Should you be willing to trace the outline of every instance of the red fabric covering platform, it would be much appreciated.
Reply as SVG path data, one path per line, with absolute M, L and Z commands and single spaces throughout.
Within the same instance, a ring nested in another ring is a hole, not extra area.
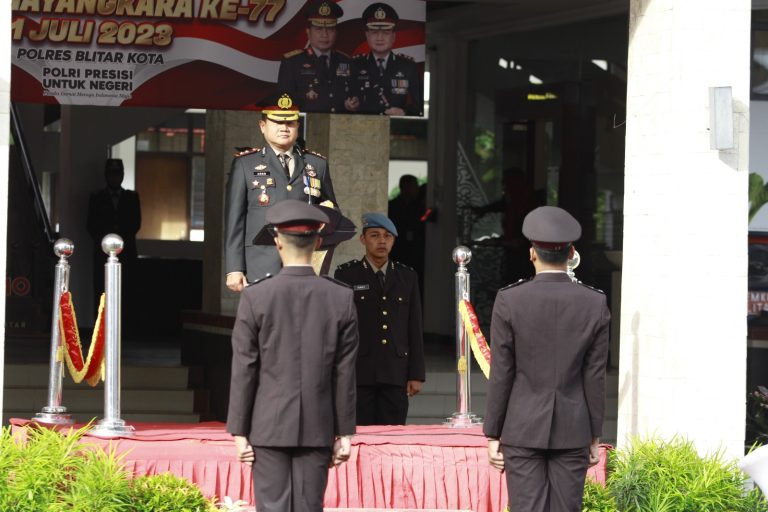
M 486 440 L 480 428 L 452 429 L 441 426 L 410 426 L 358 427 L 349 461 L 338 468 L 330 470 L 324 505 L 330 508 L 377 508 L 456 509 L 494 512 L 503 510 L 507 502 L 506 485 L 502 475 L 488 465 L 486 451 Z M 199 486 L 205 495 L 253 503 L 250 467 L 236 462 L 234 443 L 221 422 L 194 424 L 134 424 L 134 437 L 105 440 L 86 435 L 84 440 L 104 446 L 115 445 L 119 453 L 125 453 L 126 469 L 137 476 L 168 472 L 184 477 Z M 601 462 L 588 473 L 597 481 L 605 482 L 606 444 L 601 449 Z M 21 429 L 30 424 L 28 420 L 12 419 L 13 429 Z

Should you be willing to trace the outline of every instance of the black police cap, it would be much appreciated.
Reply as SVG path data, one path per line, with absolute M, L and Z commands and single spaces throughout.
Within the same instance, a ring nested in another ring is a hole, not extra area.
M 581 225 L 573 216 L 562 208 L 551 206 L 541 206 L 528 213 L 523 222 L 522 231 L 525 237 L 533 243 L 545 246 L 548 248 L 557 249 L 564 247 L 580 238 L 582 233 Z
M 304 13 L 311 25 L 321 27 L 334 27 L 337 23 L 337 19 L 343 17 L 343 10 L 334 0 L 315 0 L 308 5 Z
M 387 4 L 382 2 L 377 2 L 370 5 L 363 11 L 362 18 L 367 27 L 373 29 L 390 29 L 394 27 L 399 18 L 397 13 L 394 8 Z
M 330 221 L 328 215 L 317 207 L 298 200 L 288 199 L 279 202 L 270 208 L 266 214 L 266 224 L 256 235 L 253 241 L 254 245 L 273 245 L 274 231 L 297 235 L 311 235 L 318 234 L 324 225 Z

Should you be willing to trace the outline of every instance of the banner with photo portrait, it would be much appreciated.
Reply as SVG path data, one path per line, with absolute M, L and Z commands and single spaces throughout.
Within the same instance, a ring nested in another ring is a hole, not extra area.
M 385 9 L 369 10 L 373 0 L 325 0 L 325 6 L 313 0 L 12 0 L 12 101 L 72 105 L 137 106 L 231 109 L 256 109 L 275 102 L 285 88 L 293 88 L 294 101 L 307 111 L 349 113 L 422 115 L 426 0 L 389 0 L 383 4 L 396 12 L 397 20 L 391 31 L 392 49 L 386 70 L 371 71 L 368 38 L 371 32 L 362 16 L 367 10 L 370 19 L 382 18 Z M 307 10 L 328 13 L 331 7 L 342 12 L 333 26 L 322 29 L 333 38 L 330 69 L 323 67 L 308 41 L 310 26 Z M 277 83 L 291 59 L 303 58 L 293 84 Z

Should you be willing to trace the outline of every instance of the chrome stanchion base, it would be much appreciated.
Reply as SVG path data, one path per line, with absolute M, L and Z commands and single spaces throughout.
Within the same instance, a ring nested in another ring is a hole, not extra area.
M 444 421 L 443 425 L 453 428 L 466 428 L 482 424 L 482 418 L 470 412 L 466 413 L 462 413 L 456 412 Z
M 74 423 L 74 421 L 68 413 L 66 407 L 43 407 L 41 412 L 37 413 L 31 420 L 38 423 L 53 425 L 70 425 Z
M 89 435 L 105 438 L 120 437 L 129 437 L 134 435 L 134 427 L 126 424 L 124 420 L 120 419 L 111 419 L 113 420 L 102 419 L 89 431 Z

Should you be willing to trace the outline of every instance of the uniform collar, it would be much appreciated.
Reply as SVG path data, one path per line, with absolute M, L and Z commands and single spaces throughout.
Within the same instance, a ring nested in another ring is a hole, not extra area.
M 388 259 L 385 263 L 381 269 L 377 267 L 368 259 L 367 256 L 363 256 L 363 266 L 371 269 L 375 273 L 380 270 L 386 275 L 388 270 L 391 266 L 391 260 Z
M 571 279 L 565 271 L 559 271 L 555 272 L 540 272 L 535 275 L 534 281 L 549 282 L 571 282 Z
M 279 275 L 296 276 L 304 276 L 315 275 L 313 268 L 309 265 L 298 265 L 294 266 L 290 266 L 284 267 L 280 270 Z

